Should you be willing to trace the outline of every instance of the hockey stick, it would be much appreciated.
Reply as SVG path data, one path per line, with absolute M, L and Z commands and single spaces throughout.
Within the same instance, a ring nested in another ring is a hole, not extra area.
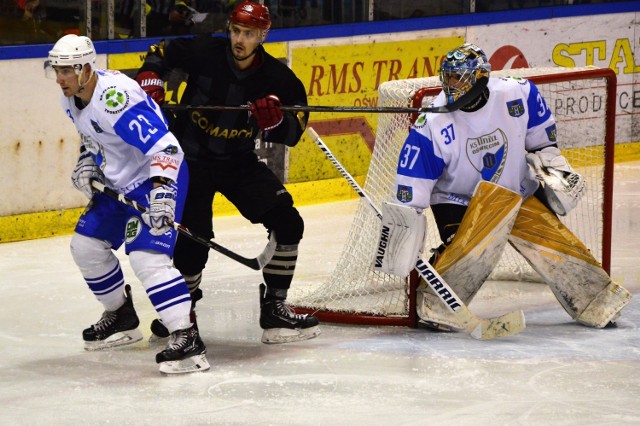
M 374 113 L 447 113 L 455 111 L 467 105 L 481 94 L 488 84 L 488 78 L 480 78 L 470 90 L 451 104 L 441 106 L 425 107 L 420 108 L 412 107 L 361 107 L 339 106 L 312 106 L 304 105 L 280 106 L 281 111 L 302 112 L 351 112 Z M 230 111 L 237 110 L 249 110 L 249 105 L 229 106 L 199 105 L 164 104 L 163 109 L 171 111 L 198 110 Z
M 516 334 L 525 329 L 525 320 L 523 311 L 514 311 L 495 318 L 482 319 L 473 314 L 438 273 L 429 263 L 418 257 L 415 268 L 418 273 L 432 289 L 454 315 L 457 321 L 473 338 L 485 340 Z M 312 127 L 307 127 L 307 131 L 314 142 L 321 150 L 353 188 L 367 203 L 373 210 L 379 219 L 383 219 L 381 212 L 353 178 L 340 163 Z
M 218 244 L 212 240 L 208 240 L 192 233 L 188 228 L 176 222 L 168 222 L 166 223 L 183 235 L 228 257 L 254 270 L 261 270 L 271 259 L 275 252 L 276 244 L 273 232 L 267 245 L 260 255 L 255 258 L 246 258 Z M 138 203 L 136 201 L 116 192 L 112 189 L 97 181 L 93 180 L 92 185 L 94 189 L 124 204 L 133 208 L 142 213 L 148 212 L 146 208 Z

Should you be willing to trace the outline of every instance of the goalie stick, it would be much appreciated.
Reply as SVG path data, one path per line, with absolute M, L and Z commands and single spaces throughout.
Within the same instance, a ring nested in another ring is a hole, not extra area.
M 467 105 L 481 94 L 488 84 L 488 78 L 481 78 L 476 83 L 469 91 L 450 104 L 440 106 L 424 107 L 419 108 L 413 107 L 363 107 L 341 106 L 314 106 L 302 105 L 280 106 L 281 111 L 302 112 L 352 112 L 375 113 L 449 113 L 457 110 Z M 249 110 L 249 105 L 229 106 L 198 105 L 164 104 L 163 109 L 171 111 L 194 110 L 217 110 L 215 111 Z
M 261 270 L 271 259 L 275 253 L 276 243 L 273 234 L 268 243 L 260 255 L 255 258 L 246 258 L 218 244 L 212 240 L 208 240 L 192 233 L 188 228 L 176 222 L 171 222 L 167 221 L 167 224 L 183 235 L 224 255 L 254 270 Z M 142 213 L 148 212 L 146 208 L 138 203 L 136 201 L 116 192 L 112 189 L 97 181 L 94 180 L 91 182 L 94 189 L 120 202 L 133 208 Z
M 495 318 L 482 319 L 473 314 L 438 273 L 429 263 L 418 257 L 415 268 L 419 274 L 454 315 L 458 322 L 474 339 L 485 340 L 517 334 L 523 330 L 526 325 L 523 311 L 514 311 Z M 351 175 L 346 170 L 332 153 L 312 127 L 307 127 L 307 131 L 314 142 L 359 195 L 373 210 L 379 219 L 383 219 L 380 211 Z

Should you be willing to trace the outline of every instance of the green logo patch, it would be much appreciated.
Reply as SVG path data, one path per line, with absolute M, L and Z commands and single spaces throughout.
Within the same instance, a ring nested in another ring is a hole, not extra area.
M 105 111 L 112 114 L 120 112 L 126 108 L 129 103 L 129 96 L 126 90 L 121 90 L 114 86 L 108 88 L 103 91 L 100 97 L 105 106 Z
M 134 241 L 140 234 L 142 229 L 141 219 L 136 216 L 132 216 L 128 221 L 126 225 L 125 232 L 125 242 L 130 243 Z

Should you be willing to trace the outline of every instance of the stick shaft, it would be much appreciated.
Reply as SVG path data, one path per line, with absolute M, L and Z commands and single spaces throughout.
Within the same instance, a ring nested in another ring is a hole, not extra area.
M 228 249 L 213 241 L 194 234 L 186 227 L 176 222 L 167 222 L 167 224 L 183 235 L 228 257 L 254 270 L 260 270 L 269 262 L 275 251 L 275 240 L 273 237 L 259 256 L 255 258 L 246 258 Z M 147 208 L 141 205 L 134 200 L 119 193 L 99 182 L 94 180 L 92 183 L 93 188 L 102 193 L 124 204 L 134 208 L 141 213 L 147 212 Z
M 447 113 L 455 111 L 467 105 L 481 94 L 487 86 L 488 78 L 482 78 L 466 93 L 451 104 L 440 106 L 423 107 L 419 108 L 415 107 L 366 107 L 344 106 L 323 106 L 301 105 L 280 106 L 281 111 L 300 112 L 343 112 L 348 113 L 352 112 L 371 113 Z M 163 109 L 171 111 L 198 110 L 227 111 L 250 110 L 249 105 L 224 106 L 222 105 L 194 105 L 172 104 L 164 104 Z

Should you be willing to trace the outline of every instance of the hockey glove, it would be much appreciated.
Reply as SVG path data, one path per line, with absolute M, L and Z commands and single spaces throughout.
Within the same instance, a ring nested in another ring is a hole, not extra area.
M 168 185 L 162 185 L 151 190 L 148 197 L 149 201 L 149 211 L 142 214 L 142 219 L 150 228 L 150 233 L 155 236 L 159 236 L 171 229 L 175 218 L 176 199 L 176 191 Z
M 284 114 L 280 108 L 282 105 L 278 97 L 272 94 L 262 98 L 258 99 L 253 103 L 249 102 L 249 106 L 251 113 L 255 118 L 259 127 L 263 131 L 271 130 L 278 126 L 283 120 Z
M 526 154 L 527 162 L 533 167 L 539 180 L 544 184 L 543 190 L 548 203 L 555 213 L 563 216 L 576 207 L 586 191 L 586 183 L 584 177 L 580 174 L 575 172 L 557 147 L 546 147 L 539 151 Z
M 89 199 L 91 199 L 93 195 L 91 181 L 94 180 L 104 184 L 104 174 L 91 155 L 88 151 L 83 151 L 80 155 L 77 163 L 72 173 L 71 179 L 73 186 L 84 194 Z
M 551 146 L 535 152 L 527 153 L 527 162 L 533 166 L 536 171 L 542 168 L 552 168 L 564 172 L 572 173 L 573 170 L 564 156 L 562 155 L 560 150 L 556 147 Z
M 164 83 L 158 74 L 152 71 L 143 71 L 136 76 L 136 80 L 140 86 L 158 105 L 162 105 L 164 103 L 165 97 Z

